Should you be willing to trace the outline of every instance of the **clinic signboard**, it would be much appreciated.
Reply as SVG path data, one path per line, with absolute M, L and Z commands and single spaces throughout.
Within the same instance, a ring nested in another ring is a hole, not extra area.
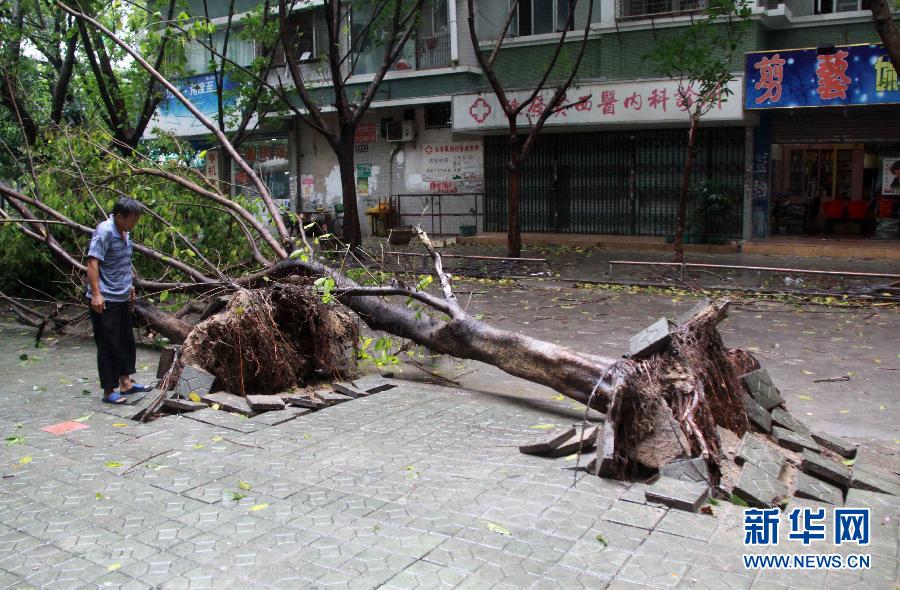
M 900 103 L 900 86 L 897 74 L 882 44 L 862 44 L 746 53 L 745 70 L 744 108 L 748 110 L 840 106 L 858 106 Z

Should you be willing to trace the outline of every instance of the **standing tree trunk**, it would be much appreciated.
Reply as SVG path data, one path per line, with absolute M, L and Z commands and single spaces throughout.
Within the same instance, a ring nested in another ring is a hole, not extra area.
M 871 0 L 871 9 L 875 27 L 884 45 L 896 72 L 900 75 L 900 32 L 898 32 L 896 25 L 893 21 L 891 8 L 889 4 L 889 0 Z
M 337 156 L 340 174 L 342 191 L 342 202 L 344 207 L 343 228 L 343 242 L 354 249 L 358 248 L 362 243 L 357 199 L 354 148 L 354 130 L 350 129 L 349 133 L 345 131 L 341 133 L 341 138 L 334 149 Z
M 508 172 L 508 221 L 507 256 L 517 258 L 521 256 L 522 245 L 519 210 L 521 195 L 521 144 L 514 130 L 509 138 L 510 151 L 509 160 L 507 164 Z
M 690 120 L 689 134 L 685 158 L 681 187 L 679 197 L 676 224 L 676 229 L 674 247 L 675 254 L 674 259 L 675 262 L 683 262 L 683 248 L 687 211 L 687 206 L 690 188 L 690 183 L 695 156 L 695 145 L 699 116 L 692 113 Z

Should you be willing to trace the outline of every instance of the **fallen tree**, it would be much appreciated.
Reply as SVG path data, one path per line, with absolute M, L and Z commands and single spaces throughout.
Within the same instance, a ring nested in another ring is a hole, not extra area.
M 342 371 L 337 361 L 358 338 L 351 312 L 373 330 L 383 331 L 439 353 L 491 364 L 510 374 L 549 387 L 608 416 L 606 431 L 614 437 L 613 470 L 620 476 L 659 466 L 677 457 L 704 457 L 714 479 L 718 479 L 719 445 L 715 426 L 724 426 L 741 436 L 748 428 L 740 376 L 756 366 L 748 354 L 725 348 L 716 329 L 727 313 L 728 301 L 712 302 L 649 347 L 620 360 L 597 357 L 489 325 L 468 313 L 454 294 L 451 277 L 443 270 L 441 256 L 421 229 L 417 235 L 432 259 L 434 283 L 396 275 L 383 282 L 355 280 L 340 270 L 347 260 L 332 266 L 302 229 L 298 237 L 290 236 L 267 187 L 219 129 L 148 62 L 91 18 L 64 6 L 74 16 L 111 37 L 216 136 L 235 163 L 247 175 L 272 219 L 267 225 L 236 200 L 218 191 L 218 183 L 196 181 L 189 172 L 111 154 L 127 167 L 129 178 L 161 178 L 222 209 L 242 225 L 255 264 L 241 274 L 226 274 L 197 248 L 188 259 L 175 259 L 146 244 L 135 243 L 135 251 L 167 268 L 168 277 L 140 278 L 135 281 L 144 294 L 134 309 L 142 324 L 182 345 L 181 362 L 198 364 L 213 373 L 233 394 L 274 393 L 313 377 Z M 83 249 L 67 248 L 56 234 L 63 231 L 80 237 L 82 247 L 92 229 L 44 202 L 37 182 L 27 192 L 0 184 L 0 191 L 19 216 L 14 222 L 24 235 L 44 243 L 59 263 L 83 274 Z M 225 303 L 195 325 L 153 304 L 151 294 L 163 291 L 208 295 Z M 348 247 L 344 255 L 351 260 L 361 254 Z M 173 230 L 189 249 L 192 241 Z M 145 204 L 149 214 L 160 216 Z

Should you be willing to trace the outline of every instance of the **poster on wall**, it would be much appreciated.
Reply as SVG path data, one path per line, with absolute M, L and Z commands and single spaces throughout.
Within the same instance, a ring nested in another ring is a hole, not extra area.
M 429 183 L 429 188 L 434 192 L 451 192 L 476 191 L 480 190 L 483 179 L 483 148 L 481 142 L 457 142 L 455 143 L 430 143 L 422 145 L 422 180 Z
M 301 175 L 301 196 L 305 201 L 311 199 L 313 195 L 314 189 L 314 179 L 312 175 Z
M 377 129 L 375 123 L 359 123 L 356 129 L 355 136 L 355 144 L 362 144 L 375 143 L 377 140 Z
M 357 196 L 360 197 L 369 196 L 369 179 L 371 175 L 372 167 L 372 163 L 357 163 Z
M 885 157 L 883 161 L 883 170 L 882 195 L 900 196 L 900 153 L 891 156 Z

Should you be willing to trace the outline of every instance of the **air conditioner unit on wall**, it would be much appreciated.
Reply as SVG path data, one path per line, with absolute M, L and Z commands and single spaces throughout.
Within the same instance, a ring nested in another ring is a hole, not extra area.
M 410 120 L 396 121 L 391 120 L 386 122 L 384 129 L 385 140 L 392 142 L 401 142 L 414 140 L 415 136 L 415 130 L 414 121 Z

